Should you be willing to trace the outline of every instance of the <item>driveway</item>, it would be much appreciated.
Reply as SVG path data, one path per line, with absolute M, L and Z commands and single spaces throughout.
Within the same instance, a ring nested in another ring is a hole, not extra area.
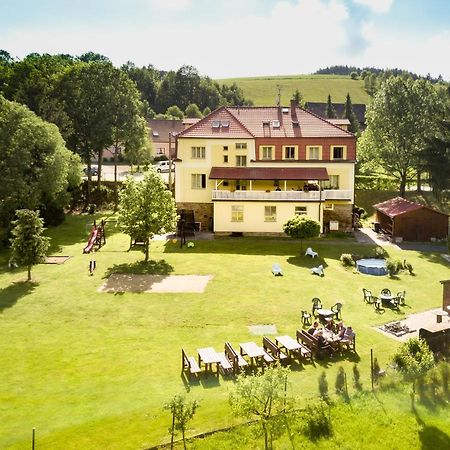
M 129 175 L 133 176 L 137 180 L 142 180 L 144 175 L 142 172 L 136 173 L 130 173 L 131 167 L 128 165 L 117 165 L 117 177 L 118 181 L 124 181 Z M 114 165 L 106 164 L 108 165 L 102 165 L 102 172 L 101 176 L 102 180 L 109 181 L 114 181 Z M 166 184 L 168 184 L 169 178 L 169 173 L 161 173 L 159 174 Z M 172 183 L 175 179 L 175 175 L 173 171 L 172 176 Z M 95 180 L 98 178 L 94 175 L 91 179 Z

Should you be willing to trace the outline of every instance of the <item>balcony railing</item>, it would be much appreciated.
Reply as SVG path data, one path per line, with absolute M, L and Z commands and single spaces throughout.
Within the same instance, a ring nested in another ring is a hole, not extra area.
M 218 190 L 212 190 L 212 200 L 250 201 L 254 200 L 271 201 L 308 201 L 331 200 L 345 200 L 352 199 L 352 190 L 324 190 L 320 193 L 319 191 L 311 191 L 307 192 L 299 191 L 269 191 L 271 192 L 252 190 L 240 190 L 236 191 Z

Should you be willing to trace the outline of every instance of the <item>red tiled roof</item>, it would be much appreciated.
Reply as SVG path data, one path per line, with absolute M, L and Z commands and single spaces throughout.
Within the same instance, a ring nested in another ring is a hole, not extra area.
M 328 180 L 329 178 L 326 168 L 290 168 L 254 167 L 212 167 L 209 177 L 211 179 L 225 179 L 262 180 Z
M 244 138 L 272 137 L 276 138 L 293 137 L 331 137 L 354 138 L 353 134 L 304 109 L 297 107 L 292 108 L 280 107 L 221 107 L 184 131 L 179 133 L 178 137 L 199 137 Z M 223 127 L 213 128 L 213 121 L 229 121 L 229 127 Z M 273 126 L 277 120 L 280 126 Z
M 253 138 L 252 134 L 249 131 L 241 122 L 234 117 L 228 109 L 223 106 L 216 110 L 188 128 L 176 135 L 180 137 L 231 138 Z M 221 123 L 226 122 L 228 123 L 228 127 L 220 126 L 216 128 L 212 126 L 214 121 Z
M 184 128 L 181 120 L 177 120 L 175 119 L 171 120 L 163 119 L 148 119 L 148 125 L 151 130 L 150 134 L 153 142 L 158 143 L 167 143 L 169 140 L 169 133 L 175 134 L 183 130 Z
M 426 206 L 415 203 L 409 201 L 401 197 L 397 197 L 392 199 L 373 205 L 375 209 L 387 215 L 392 218 L 402 214 L 408 213 L 415 210 L 420 209 Z

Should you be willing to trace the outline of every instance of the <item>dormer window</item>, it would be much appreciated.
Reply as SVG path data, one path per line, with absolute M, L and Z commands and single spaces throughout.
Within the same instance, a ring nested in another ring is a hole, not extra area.
M 278 120 L 274 120 L 272 123 L 272 127 L 275 128 L 280 128 L 280 121 Z
M 159 132 L 157 131 L 152 131 L 152 136 L 155 137 L 159 137 Z
M 229 128 L 229 121 L 221 121 L 221 126 L 224 128 Z
M 288 114 L 289 112 L 289 108 L 282 108 L 282 113 L 284 114 Z
M 216 129 L 220 128 L 220 121 L 214 120 L 216 121 L 212 121 L 212 128 Z
M 299 127 L 299 121 L 292 121 L 293 128 L 294 127 Z
M 262 123 L 263 127 L 268 126 L 266 127 L 270 127 L 270 121 L 268 120 L 264 120 L 266 121 L 262 121 Z

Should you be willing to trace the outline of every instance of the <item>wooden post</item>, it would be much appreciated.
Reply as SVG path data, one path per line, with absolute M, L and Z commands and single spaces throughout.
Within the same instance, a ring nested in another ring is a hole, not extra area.
M 33 428 L 32 431 L 32 450 L 35 450 L 35 428 Z
M 373 349 L 371 349 L 371 382 L 372 392 L 374 388 L 374 375 L 373 358 Z

